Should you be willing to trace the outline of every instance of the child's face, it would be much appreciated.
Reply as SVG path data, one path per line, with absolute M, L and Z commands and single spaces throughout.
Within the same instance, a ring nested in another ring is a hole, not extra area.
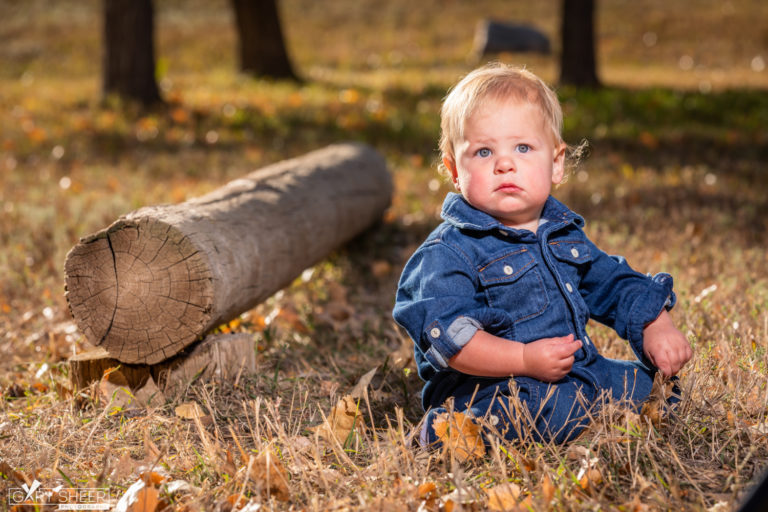
M 507 226 L 519 229 L 528 229 L 535 232 L 542 209 L 550 193 L 552 185 L 562 182 L 564 168 L 565 143 L 556 144 L 552 132 L 546 124 L 540 108 L 535 104 L 518 101 L 496 100 L 481 106 L 467 119 L 463 136 L 455 141 L 455 162 L 445 157 L 444 164 L 451 172 L 455 187 L 471 205 L 491 215 Z

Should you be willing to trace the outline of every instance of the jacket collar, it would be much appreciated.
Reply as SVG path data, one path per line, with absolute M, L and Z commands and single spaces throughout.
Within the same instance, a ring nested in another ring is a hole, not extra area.
M 483 231 L 500 230 L 510 234 L 521 236 L 521 231 L 505 226 L 493 217 L 475 208 L 468 203 L 461 194 L 450 192 L 446 197 L 442 206 L 441 217 L 450 224 L 460 229 L 476 231 Z M 539 230 L 544 229 L 549 232 L 571 223 L 580 227 L 584 227 L 584 219 L 555 198 L 550 195 L 545 203 L 541 217 L 547 221 Z

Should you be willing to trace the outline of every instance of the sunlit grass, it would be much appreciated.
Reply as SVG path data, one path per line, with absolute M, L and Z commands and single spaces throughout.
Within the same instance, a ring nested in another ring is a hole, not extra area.
M 612 86 L 597 91 L 559 90 L 566 112 L 566 141 L 589 140 L 592 152 L 555 194 L 587 218 L 587 231 L 606 252 L 624 254 L 633 266 L 647 272 L 669 271 L 674 275 L 679 302 L 672 315 L 697 352 L 680 377 L 686 397 L 675 415 L 658 425 L 609 407 L 597 416 L 593 427 L 570 448 L 527 443 L 497 445 L 483 461 L 464 464 L 416 449 L 411 439 L 420 422 L 419 383 L 412 362 L 396 363 L 410 344 L 389 318 L 397 279 L 406 259 L 438 220 L 439 205 L 450 186 L 435 170 L 439 104 L 449 84 L 472 67 L 465 61 L 474 20 L 491 8 L 556 29 L 553 0 L 525 9 L 507 2 L 465 3 L 437 17 L 432 4 L 389 3 L 379 18 L 387 32 L 339 24 L 340 19 L 370 20 L 365 1 L 347 13 L 295 0 L 283 3 L 287 13 L 311 8 L 313 18 L 297 18 L 288 31 L 305 83 L 268 82 L 235 74 L 230 20 L 221 3 L 162 4 L 159 13 L 160 79 L 167 106 L 147 111 L 99 97 L 95 1 L 42 17 L 47 2 L 31 3 L 37 22 L 0 53 L 0 245 L 0 446 L 0 492 L 20 484 L 14 470 L 46 485 L 105 485 L 119 498 L 150 466 L 196 488 L 173 499 L 177 508 L 227 510 L 252 500 L 277 509 L 342 510 L 447 510 L 448 499 L 476 511 L 492 506 L 488 491 L 506 482 L 520 486 L 519 500 L 537 510 L 666 510 L 706 510 L 721 502 L 732 508 L 750 481 L 768 465 L 768 276 L 766 272 L 766 79 L 751 67 L 756 49 L 746 42 L 738 56 L 731 45 L 708 57 L 712 63 L 735 62 L 726 80 L 713 69 L 680 70 L 677 60 L 697 35 L 682 31 L 678 42 L 668 41 L 658 20 L 659 2 L 603 6 L 605 74 Z M 80 237 L 105 227 L 121 215 L 145 205 L 180 202 L 205 193 L 256 168 L 341 140 L 360 140 L 372 144 L 387 157 L 397 192 L 383 223 L 328 258 L 228 328 L 253 333 L 258 370 L 235 383 L 194 385 L 186 394 L 154 410 L 110 414 L 98 389 L 72 390 L 66 358 L 89 347 L 71 323 L 63 293 L 63 258 Z M 373 367 L 380 367 L 359 407 L 366 423 L 353 442 L 326 443 L 315 432 L 336 403 Z M 288 475 L 289 502 L 265 485 L 256 457 L 273 452 Z M 610 331 L 595 324 L 592 337 L 605 356 L 629 358 L 632 351 Z M 713 4 L 700 5 L 697 16 L 704 31 L 725 16 L 744 21 L 741 4 L 732 16 Z M 557 71 L 552 57 L 526 58 L 531 68 L 553 81 Z M 174 413 L 180 402 L 198 402 L 207 416 L 198 422 Z M 644 24 L 621 26 L 619 14 L 628 8 L 647 13 Z M 595 457 L 601 482 L 583 481 L 582 470 Z M 630 43 L 652 29 L 659 37 L 654 48 Z M 25 17 L 14 11 L 5 27 L 19 27 Z M 669 24 L 680 28 L 678 7 L 673 8 Z M 446 31 L 451 16 L 464 22 Z

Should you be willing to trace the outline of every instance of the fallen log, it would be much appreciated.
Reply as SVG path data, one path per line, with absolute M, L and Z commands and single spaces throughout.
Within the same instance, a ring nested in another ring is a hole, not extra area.
M 281 289 L 309 267 L 377 221 L 390 203 L 392 184 L 384 159 L 373 148 L 358 144 L 338 144 L 257 170 L 204 196 L 176 205 L 145 207 L 125 215 L 105 229 L 81 239 L 68 253 L 65 264 L 66 295 L 75 323 L 91 344 L 102 347 L 120 362 L 154 364 L 173 356 L 211 329 L 238 316 Z

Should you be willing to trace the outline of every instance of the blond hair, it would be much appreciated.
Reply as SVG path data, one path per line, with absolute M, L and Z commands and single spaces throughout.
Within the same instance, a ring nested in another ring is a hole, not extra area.
M 441 111 L 441 135 L 439 145 L 441 157 L 455 161 L 454 142 L 462 137 L 467 119 L 485 102 L 491 100 L 514 99 L 535 104 L 540 107 L 545 121 L 553 134 L 555 145 L 563 143 L 562 134 L 563 114 L 557 95 L 537 76 L 526 69 L 499 63 L 490 63 L 471 72 L 462 79 L 450 90 L 443 103 Z M 445 171 L 441 163 L 440 170 Z

